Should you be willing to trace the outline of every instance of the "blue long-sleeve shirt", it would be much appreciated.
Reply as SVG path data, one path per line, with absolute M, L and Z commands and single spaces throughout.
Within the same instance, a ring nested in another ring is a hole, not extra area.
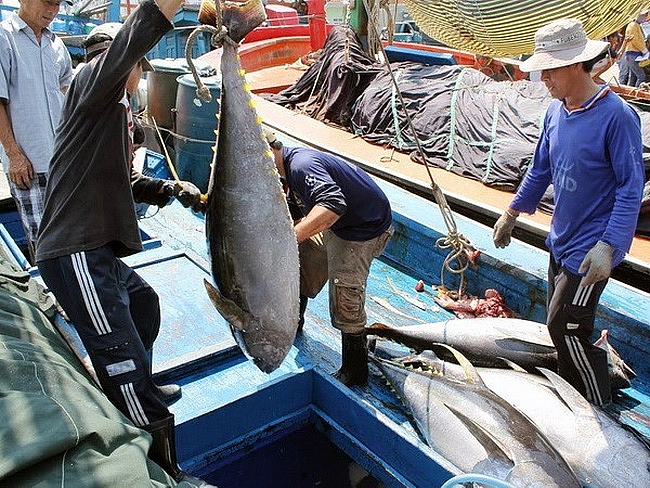
M 599 93 L 585 103 L 582 108 L 569 112 L 561 101 L 554 101 L 548 108 L 532 164 L 511 204 L 513 210 L 533 214 L 549 183 L 554 184 L 555 208 L 546 242 L 554 260 L 576 274 L 587 252 L 600 240 L 614 247 L 613 266 L 619 264 L 630 247 L 635 231 L 642 195 L 644 176 L 640 122 L 638 114 L 618 96 L 605 87 Z

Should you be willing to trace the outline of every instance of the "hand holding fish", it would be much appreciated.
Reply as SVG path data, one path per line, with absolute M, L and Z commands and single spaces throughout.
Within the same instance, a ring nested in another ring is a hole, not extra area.
M 175 186 L 175 198 L 185 207 L 190 207 L 197 212 L 205 212 L 205 205 L 201 200 L 201 191 L 193 183 L 186 181 L 178 181 Z

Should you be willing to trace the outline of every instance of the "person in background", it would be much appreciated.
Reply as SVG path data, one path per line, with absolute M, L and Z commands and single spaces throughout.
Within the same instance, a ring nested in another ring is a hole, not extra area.
M 646 80 L 650 80 L 650 33 L 645 40 L 646 52 L 639 60 L 639 65 L 644 71 L 646 76 Z
M 26 236 L 29 258 L 33 262 L 38 229 L 41 220 L 49 163 L 53 153 L 55 130 L 59 122 L 64 96 L 72 79 L 72 62 L 64 42 L 49 30 L 49 26 L 59 11 L 61 0 L 20 0 L 20 8 L 0 24 L 0 140 L 4 154 L 0 154 L 11 194 L 16 204 Z
M 606 352 L 590 343 L 597 305 L 613 267 L 620 263 L 632 243 L 641 201 L 644 178 L 640 119 L 636 111 L 607 87 L 597 85 L 589 75 L 593 63 L 608 47 L 607 42 L 588 40 L 580 20 L 560 19 L 541 28 L 536 32 L 534 54 L 520 66 L 523 72 L 541 71 L 541 78 L 554 99 L 547 110 L 531 166 L 510 204 L 494 226 L 493 238 L 496 248 L 508 246 L 520 212 L 533 214 L 548 185 L 554 184 L 555 207 L 546 243 L 550 251 L 548 277 L 547 326 L 558 355 L 558 372 L 593 404 L 602 405 L 611 400 Z
M 183 204 L 201 210 L 200 193 L 195 186 L 182 182 L 177 183 L 133 177 L 132 160 L 134 146 L 139 142 L 128 98 L 137 86 L 143 70 L 150 67 L 144 55 L 173 27 L 170 21 L 182 2 L 178 0 L 144 0 L 122 25 L 110 23 L 95 27 L 83 41 L 88 61 L 76 74 L 66 95 L 51 162 L 44 209 L 36 249 L 36 260 L 42 278 L 72 322 L 88 352 L 103 390 L 110 401 L 135 424 L 151 434 L 152 442 L 148 455 L 178 482 L 188 481 L 197 486 L 211 486 L 179 469 L 176 457 L 174 416 L 168 409 L 160 389 L 153 383 L 150 353 L 160 328 L 160 309 L 158 295 L 141 277 L 120 258 L 139 252 L 142 246 L 134 205 L 134 196 L 146 198 L 162 206 L 173 195 Z
M 641 24 L 647 21 L 649 10 L 644 10 L 639 13 L 636 18 L 627 25 L 624 37 L 627 41 L 624 51 L 623 69 L 623 73 L 619 79 L 621 84 L 637 87 L 646 80 L 645 72 L 639 65 L 637 58 L 641 57 L 646 50 L 645 41 L 645 36 Z
M 335 375 L 346 386 L 366 384 L 368 376 L 367 349 L 365 334 L 366 315 L 365 310 L 365 293 L 371 261 L 383 252 L 393 232 L 391 208 L 387 197 L 374 181 L 361 169 L 333 155 L 306 148 L 286 147 L 269 130 L 264 134 L 272 150 L 277 168 L 288 192 L 288 200 L 296 223 L 294 227 L 299 246 L 301 286 L 300 323 L 302 327 L 308 297 L 314 298 L 329 278 L 329 306 L 332 325 L 342 332 L 342 365 Z
M 619 65 L 619 80 L 621 75 L 620 70 L 620 60 L 623 56 L 623 53 L 629 39 L 624 37 L 617 31 L 610 34 L 604 39 L 610 44 L 608 50 L 603 54 L 603 58 L 595 63 L 591 71 L 591 75 L 595 82 L 599 84 L 604 84 L 607 82 L 599 77 L 612 66 L 617 62 Z

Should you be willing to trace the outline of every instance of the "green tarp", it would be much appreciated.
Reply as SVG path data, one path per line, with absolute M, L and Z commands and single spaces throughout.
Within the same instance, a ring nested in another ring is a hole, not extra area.
M 51 316 L 53 312 L 52 302 L 28 273 L 18 270 L 0 254 L 0 486 L 15 487 L 121 487 L 176 486 L 175 482 L 158 466 L 146 457 L 151 440 L 148 434 L 137 428 L 111 404 L 80 363 L 39 306 Z

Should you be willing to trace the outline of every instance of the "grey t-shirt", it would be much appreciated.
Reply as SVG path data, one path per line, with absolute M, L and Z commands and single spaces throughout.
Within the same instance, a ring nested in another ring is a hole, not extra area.
M 107 51 L 92 60 L 79 71 L 72 83 L 65 100 L 61 121 L 56 137 L 54 155 L 51 162 L 44 211 L 37 245 L 36 262 L 93 249 L 109 244 L 113 246 L 118 257 L 132 254 L 142 249 L 131 186 L 132 123 L 125 87 L 128 76 L 134 66 L 172 26 L 153 1 L 145 0 L 127 20 Z

